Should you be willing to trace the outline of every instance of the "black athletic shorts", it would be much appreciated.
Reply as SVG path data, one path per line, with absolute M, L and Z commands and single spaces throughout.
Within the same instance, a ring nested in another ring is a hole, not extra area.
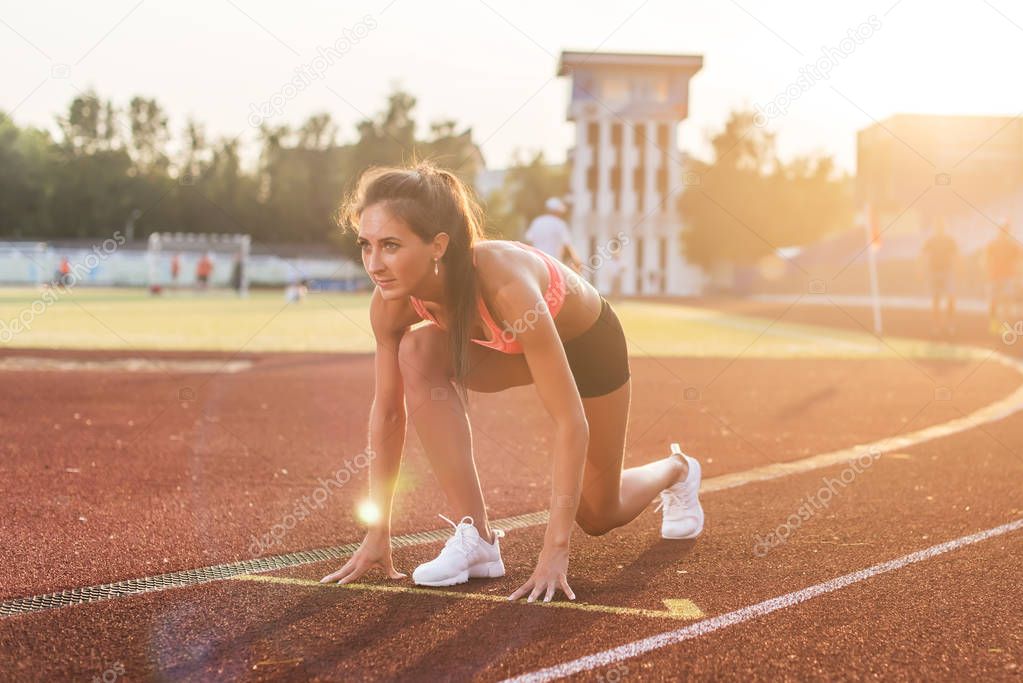
M 630 372 L 626 340 L 623 329 L 617 316 L 607 300 L 601 297 L 602 305 L 600 316 L 591 327 L 579 336 L 564 343 L 564 349 L 581 397 L 588 398 L 605 395 L 622 386 L 630 377 Z

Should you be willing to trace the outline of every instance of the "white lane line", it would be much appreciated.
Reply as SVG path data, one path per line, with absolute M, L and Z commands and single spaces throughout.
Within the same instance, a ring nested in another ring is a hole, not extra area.
M 663 633 L 530 673 L 507 679 L 501 683 L 533 683 L 548 681 L 605 666 L 658 649 L 692 639 L 781 610 L 885 573 L 890 572 L 987 539 L 1023 529 L 1023 518 L 1010 523 L 946 542 L 793 592 L 752 605 L 675 630 Z
M 26 356 L 10 356 L 0 358 L 0 371 L 113 372 L 136 373 L 140 372 L 187 373 L 236 373 L 251 369 L 253 363 L 249 360 L 226 360 L 193 358 L 187 359 L 129 357 L 109 359 L 78 359 Z
M 968 415 L 906 434 L 882 439 L 872 442 L 792 461 L 775 463 L 739 472 L 717 476 L 703 482 L 700 492 L 705 493 L 733 488 L 753 483 L 804 473 L 854 460 L 865 454 L 883 454 L 895 452 L 933 440 L 953 435 L 1009 417 L 1023 409 L 1023 384 L 1008 396 L 978 409 Z M 1023 375 L 1023 363 L 996 352 L 991 358 Z

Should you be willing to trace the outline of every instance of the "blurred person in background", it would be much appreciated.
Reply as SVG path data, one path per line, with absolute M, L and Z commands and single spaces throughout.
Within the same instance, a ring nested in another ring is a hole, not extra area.
M 297 281 L 292 281 L 285 289 L 285 298 L 287 303 L 300 303 L 305 300 L 308 292 L 308 280 L 304 278 Z
M 1019 263 L 1023 252 L 1013 234 L 1008 220 L 1003 220 L 995 237 L 988 245 L 985 253 L 989 288 L 989 303 L 990 333 L 999 335 L 1002 331 L 1003 317 L 1009 314 L 1006 308 L 1013 300 Z
M 959 256 L 958 246 L 954 239 L 947 233 L 944 219 L 938 218 L 931 236 L 924 244 L 922 250 L 927 271 L 927 278 L 932 298 L 932 312 L 933 334 L 937 336 L 944 333 L 950 336 L 955 335 L 955 277 Z M 947 308 L 942 307 L 943 299 Z
M 583 262 L 571 244 L 569 227 L 564 219 L 566 212 L 566 207 L 563 201 L 555 197 L 546 199 L 545 206 L 546 212 L 532 221 L 524 236 L 524 241 L 529 244 L 560 260 L 579 274 Z
M 199 260 L 196 267 L 196 272 L 197 282 L 200 289 L 204 290 L 208 288 L 209 278 L 212 273 L 214 265 L 209 252 L 205 252 Z
M 240 250 L 234 256 L 232 264 L 232 270 L 230 278 L 231 287 L 241 296 L 243 283 L 244 269 L 243 256 Z
M 65 287 L 69 286 L 72 284 L 70 260 L 65 254 L 61 259 L 56 275 L 56 281 L 58 285 Z

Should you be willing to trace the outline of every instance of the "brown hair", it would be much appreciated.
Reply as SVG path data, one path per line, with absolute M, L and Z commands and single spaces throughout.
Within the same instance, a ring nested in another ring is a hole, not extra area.
M 424 243 L 429 243 L 440 232 L 449 234 L 449 243 L 441 260 L 444 264 L 445 291 L 453 294 L 451 322 L 448 330 L 454 379 L 463 397 L 467 399 L 464 381 L 469 371 L 469 350 L 471 326 L 475 315 L 477 290 L 472 256 L 474 244 L 486 239 L 482 226 L 482 212 L 471 191 L 457 176 L 428 162 L 421 162 L 407 168 L 389 167 L 370 168 L 362 174 L 355 189 L 343 204 L 341 216 L 343 228 L 356 230 L 361 214 L 368 207 L 380 203 L 392 214 L 406 222 Z

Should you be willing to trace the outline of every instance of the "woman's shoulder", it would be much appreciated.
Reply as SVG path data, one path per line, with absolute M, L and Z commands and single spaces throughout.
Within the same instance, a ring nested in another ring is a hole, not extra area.
M 477 268 L 494 272 L 513 271 L 520 271 L 523 265 L 531 266 L 537 264 L 543 265 L 542 260 L 525 244 L 516 240 L 492 239 L 479 241 L 473 247 L 475 261 Z
M 487 289 L 499 289 L 501 285 L 527 277 L 536 270 L 537 258 L 518 242 L 507 239 L 488 239 L 477 242 L 473 247 L 473 257 L 476 263 L 476 268 L 481 286 Z
M 542 286 L 545 279 L 546 267 L 537 256 L 517 242 L 509 240 L 487 240 L 476 243 L 473 248 L 480 289 L 491 295 L 495 294 L 505 286 L 524 280 L 533 281 Z

